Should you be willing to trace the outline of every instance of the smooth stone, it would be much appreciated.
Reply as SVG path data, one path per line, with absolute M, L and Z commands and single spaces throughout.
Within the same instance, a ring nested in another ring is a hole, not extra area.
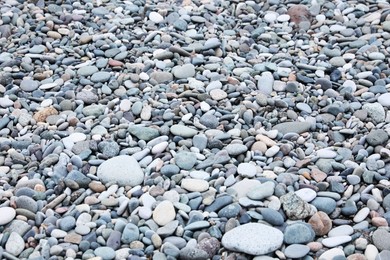
M 130 244 L 130 243 L 139 239 L 139 235 L 140 233 L 138 227 L 134 224 L 132 223 L 128 223 L 124 228 L 121 238 L 121 242 L 125 244 Z
M 209 187 L 209 183 L 205 180 L 197 179 L 183 179 L 181 182 L 181 187 L 191 192 L 202 192 L 206 191 Z
M 380 95 L 377 100 L 379 104 L 380 103 L 382 106 L 386 107 L 390 107 L 390 93 L 386 93 L 381 95 Z
M 348 236 L 352 234 L 353 234 L 354 230 L 351 226 L 347 225 L 340 225 L 342 226 L 338 226 L 330 230 L 328 234 L 328 237 L 343 236 Z
M 295 192 L 296 196 L 297 195 L 303 200 L 307 202 L 310 202 L 316 198 L 317 194 L 313 189 L 307 188 L 303 188 L 296 191 Z
M 274 226 L 280 226 L 284 224 L 284 219 L 282 215 L 277 211 L 273 209 L 269 208 L 263 208 L 259 210 L 261 211 L 260 212 L 263 217 L 264 220 Z
M 309 253 L 310 249 L 308 246 L 299 244 L 293 244 L 288 246 L 287 246 L 284 251 L 285 256 L 289 258 L 299 258 L 303 257 Z
M 16 216 L 16 212 L 14 208 L 8 207 L 1 207 L 0 210 L 0 225 L 5 225 L 12 221 L 15 217 Z
M 292 133 L 296 133 L 301 134 L 301 133 L 309 131 L 311 127 L 311 123 L 305 122 L 284 122 L 286 123 L 281 123 L 276 125 L 271 129 L 275 129 L 279 131 L 279 132 L 283 134 Z
M 261 200 L 270 196 L 273 195 L 275 187 L 275 183 L 270 181 L 264 183 L 256 185 L 255 187 L 248 191 L 249 192 L 245 195 L 249 196 L 247 197 L 253 200 Z
M 272 93 L 273 89 L 274 82 L 274 78 L 271 72 L 270 72 L 267 71 L 262 73 L 261 77 L 259 77 L 257 86 L 260 91 L 261 92 L 266 95 L 270 95 Z
M 245 178 L 246 177 L 251 178 L 255 176 L 257 171 L 255 165 L 250 163 L 240 163 L 237 168 L 237 171 L 239 175 Z
M 314 241 L 315 235 L 315 233 L 310 224 L 298 222 L 287 226 L 285 230 L 284 231 L 284 242 L 288 244 L 305 244 Z
M 373 146 L 382 145 L 386 143 L 388 141 L 389 137 L 387 133 L 382 129 L 373 129 L 375 130 L 371 130 L 369 134 L 366 137 L 366 141 L 369 145 Z
M 21 254 L 25 247 L 25 243 L 23 239 L 19 234 L 15 232 L 11 232 L 11 233 L 5 245 L 5 249 L 6 251 L 14 256 L 17 256 Z
M 104 247 L 99 247 L 94 250 L 94 254 L 99 257 L 100 257 L 104 260 L 110 260 L 115 258 L 116 254 L 114 250 L 114 249 L 111 248 L 106 246 L 102 246 Z
M 360 209 L 356 214 L 353 219 L 354 222 L 357 223 L 358 223 L 366 219 L 366 218 L 369 214 L 370 213 L 370 209 L 367 207 L 363 207 L 365 208 Z
M 234 228 L 223 235 L 222 240 L 222 244 L 226 249 L 239 252 L 246 253 L 252 255 L 262 255 L 270 253 L 275 251 L 282 245 L 283 241 L 283 233 L 279 230 L 275 228 L 262 224 L 256 223 L 248 223 Z
M 195 66 L 192 64 L 185 64 L 181 66 L 180 65 L 173 68 L 172 71 L 173 74 L 176 78 L 181 79 L 186 79 L 192 77 L 194 77 L 196 72 L 195 71 Z
M 390 232 L 383 228 L 379 228 L 373 232 L 372 237 L 373 244 L 381 251 L 382 250 L 390 250 Z
M 330 214 L 335 210 L 336 206 L 336 201 L 331 198 L 323 197 L 316 197 L 312 202 L 311 200 L 311 204 L 317 208 L 317 210 L 325 212 L 326 214 Z
M 150 127 L 145 127 L 133 125 L 135 126 L 129 126 L 128 130 L 131 134 L 135 136 L 139 139 L 142 140 L 149 141 L 159 136 L 159 132 L 157 129 Z
M 170 131 L 173 135 L 178 136 L 180 136 L 185 138 L 189 138 L 194 136 L 197 134 L 197 130 L 194 129 L 184 125 L 176 124 L 177 125 L 173 125 L 170 127 Z
M 328 234 L 332 227 L 332 222 L 328 215 L 325 213 L 320 211 L 318 212 L 317 212 L 310 218 L 308 222 L 312 227 L 314 231 L 317 236 L 322 236 Z
M 184 170 L 189 170 L 193 168 L 197 161 L 197 159 L 195 155 L 191 152 L 180 151 L 182 152 L 178 152 L 175 156 L 175 162 L 178 167 Z
M 166 200 L 159 203 L 153 212 L 153 219 L 158 225 L 163 226 L 164 226 L 175 219 L 176 213 L 173 205 L 171 201 Z
M 113 182 L 121 186 L 129 186 L 133 187 L 138 185 L 142 183 L 144 179 L 144 173 L 136 160 L 132 156 L 124 155 L 119 156 L 115 157 L 103 162 L 98 168 L 97 172 L 97 176 L 104 184 Z
M 234 156 L 236 156 L 244 153 L 248 150 L 247 146 L 246 146 L 242 144 L 234 143 L 235 144 L 230 144 L 225 147 L 225 148 L 229 155 Z
M 331 248 L 344 244 L 351 241 L 352 240 L 351 236 L 338 236 L 336 237 L 332 237 L 326 238 L 322 240 L 322 244 L 326 247 Z
M 335 260 L 339 258 L 337 257 L 343 257 L 338 259 L 342 260 L 340 259 L 345 259 L 345 254 L 343 250 L 339 248 L 333 248 L 331 249 L 326 251 L 322 254 L 319 256 L 318 260 Z
M 101 82 L 105 82 L 109 80 L 111 76 L 110 72 L 102 71 L 101 71 L 94 73 L 91 77 L 91 81 L 95 83 Z

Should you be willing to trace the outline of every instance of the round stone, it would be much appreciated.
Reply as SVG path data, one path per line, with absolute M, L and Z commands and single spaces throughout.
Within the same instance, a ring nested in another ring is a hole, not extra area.
M 282 245 L 283 241 L 283 233 L 279 230 L 275 228 L 262 224 L 258 223 L 249 223 L 237 227 L 225 233 L 222 239 L 222 244 L 226 249 L 239 252 L 246 253 L 252 255 L 262 255 L 270 253 L 275 251 Z
M 16 214 L 16 210 L 10 207 L 1 207 L 0 210 L 0 225 L 5 225 L 12 221 L 15 218 Z
M 97 176 L 104 184 L 109 183 L 115 183 L 121 186 L 130 186 L 134 187 L 142 183 L 144 179 L 144 175 L 143 171 L 136 160 L 132 156 L 124 155 L 120 155 L 103 162 L 98 168 L 97 172 Z
M 159 203 L 153 212 L 153 219 L 158 225 L 163 226 L 167 224 L 175 219 L 176 213 L 173 205 L 171 201 L 166 200 Z
M 250 178 L 255 176 L 257 171 L 255 165 L 250 163 L 240 163 L 237 168 L 237 172 L 243 177 L 248 177 Z

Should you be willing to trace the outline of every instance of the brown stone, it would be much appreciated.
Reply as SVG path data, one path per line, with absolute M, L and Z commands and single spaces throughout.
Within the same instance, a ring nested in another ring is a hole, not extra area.
M 316 252 L 322 249 L 323 247 L 322 243 L 318 242 L 311 242 L 306 245 L 310 248 L 310 251 L 315 252 Z
M 373 218 L 372 219 L 372 224 L 377 227 L 387 227 L 388 225 L 388 224 L 385 218 L 381 217 L 375 217 Z
M 75 244 L 79 244 L 81 242 L 82 238 L 82 236 L 78 234 L 74 233 L 70 233 L 64 237 L 64 242 L 69 243 Z
M 108 63 L 110 66 L 117 67 L 119 66 L 121 67 L 125 64 L 123 62 L 111 59 L 111 61 L 110 59 Z
M 308 223 L 312 226 L 312 227 L 314 231 L 317 236 L 322 236 L 328 234 L 328 233 L 332 227 L 332 222 L 328 215 L 325 213 L 321 211 L 320 211 L 316 213 L 309 219 Z
M 317 168 L 313 168 L 311 174 L 311 176 L 315 181 L 320 182 L 321 182 L 327 178 L 327 174 L 326 173 L 322 171 Z
M 267 149 L 267 147 L 265 143 L 261 141 L 258 141 L 254 143 L 253 144 L 251 148 L 251 151 L 259 151 L 263 153 L 264 154 Z
M 305 21 L 311 22 L 312 18 L 312 17 L 307 6 L 305 5 L 292 5 L 288 10 L 288 12 L 287 12 L 290 17 L 290 21 L 296 23 L 294 24 L 298 25 L 302 22 L 307 22 Z
M 207 238 L 203 239 L 199 242 L 197 247 L 202 250 L 206 252 L 209 256 L 211 258 L 216 255 L 220 247 L 220 243 L 217 238 L 211 237 L 209 238 Z
M 51 115 L 57 115 L 58 113 L 58 111 L 53 107 L 46 107 L 36 113 L 35 113 L 33 117 L 35 121 L 40 122 L 45 122 L 47 117 Z
M 358 253 L 354 253 L 356 254 L 349 255 L 347 258 L 347 260 L 365 260 L 367 259 L 365 255 Z
M 93 182 L 90 182 L 88 186 L 89 186 L 90 189 L 96 193 L 100 193 L 106 190 L 106 188 L 101 182 L 95 181 L 91 181 Z

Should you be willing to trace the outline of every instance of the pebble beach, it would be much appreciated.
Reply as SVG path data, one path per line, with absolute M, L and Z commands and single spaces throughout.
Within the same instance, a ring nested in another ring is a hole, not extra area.
M 165 1 L 149 0 L 52 0 L 0 0 L 0 259 L 59 260 L 87 259 L 100 260 L 174 260 L 261 260 L 292 259 L 315 260 L 390 260 L 390 2 L 383 0 L 169 0 Z

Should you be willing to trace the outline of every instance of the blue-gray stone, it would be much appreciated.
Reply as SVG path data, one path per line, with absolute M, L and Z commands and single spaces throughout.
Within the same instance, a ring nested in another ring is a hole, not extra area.
M 64 216 L 59 222 L 59 228 L 64 231 L 69 231 L 73 229 L 76 225 L 76 221 L 74 217 L 72 216 Z
M 125 227 L 122 234 L 121 239 L 122 243 L 128 244 L 139 239 L 139 230 L 137 226 L 132 223 L 128 223 Z
M 274 226 L 280 226 L 284 224 L 284 219 L 282 215 L 277 211 L 273 209 L 269 208 L 262 208 L 260 211 L 261 215 L 262 215 L 264 220 Z
M 286 227 L 285 231 L 284 232 L 284 242 L 287 244 L 305 244 L 314 241 L 315 235 L 315 233 L 310 224 L 304 223 L 295 223 Z
M 318 211 L 322 211 L 326 213 L 326 214 L 330 214 L 335 210 L 336 206 L 336 202 L 334 199 L 325 197 L 317 197 L 309 204 L 311 204 L 316 207 Z

